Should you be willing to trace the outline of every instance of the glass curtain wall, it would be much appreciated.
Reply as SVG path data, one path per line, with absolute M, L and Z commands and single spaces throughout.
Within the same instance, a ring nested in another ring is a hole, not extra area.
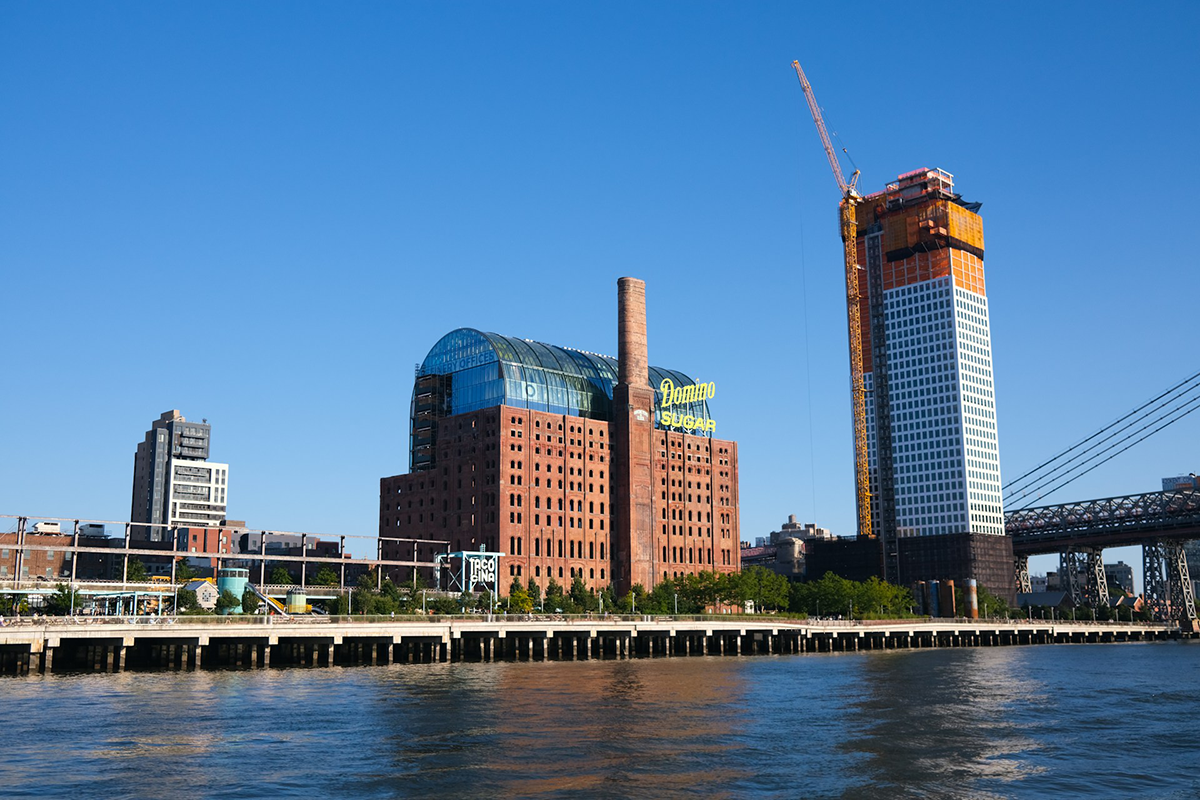
M 417 369 L 410 415 L 410 431 L 427 430 L 432 420 L 500 405 L 608 421 L 611 415 L 613 390 L 617 380 L 618 366 L 615 358 L 461 327 L 447 334 L 435 345 Z M 648 377 L 656 395 L 656 407 L 662 404 L 660 385 L 668 378 L 677 388 L 695 383 L 684 373 L 651 366 Z M 708 419 L 707 403 L 702 400 L 674 408 L 682 413 Z M 415 457 L 410 458 L 410 469 L 425 467 Z M 413 438 L 410 445 L 414 455 L 417 448 Z

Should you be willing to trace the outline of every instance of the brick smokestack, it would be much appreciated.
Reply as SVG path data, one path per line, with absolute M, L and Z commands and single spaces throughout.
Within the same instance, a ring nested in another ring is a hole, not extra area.
M 614 526 L 612 540 L 612 571 L 614 587 L 620 596 L 626 593 L 636 584 L 640 584 L 648 591 L 654 587 L 656 575 L 651 495 L 653 473 L 652 453 L 654 430 L 654 391 L 649 382 L 645 285 L 641 280 L 625 277 L 618 280 L 618 382 L 614 388 L 611 424 L 613 452 L 613 494 Z
M 618 280 L 618 346 L 619 382 L 635 386 L 648 386 L 648 361 L 645 283 L 637 278 L 623 277 Z

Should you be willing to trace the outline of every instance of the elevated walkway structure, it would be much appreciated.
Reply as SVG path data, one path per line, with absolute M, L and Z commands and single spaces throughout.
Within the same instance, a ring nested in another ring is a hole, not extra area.
M 120 671 L 126 669 L 187 669 L 219 667 L 315 666 L 460 661 L 537 661 L 673 657 L 774 655 L 913 648 L 1153 641 L 1198 636 L 1176 624 L 1126 623 L 1080 623 L 1040 620 L 970 620 L 912 619 L 861 623 L 743 617 L 609 617 L 558 619 L 441 619 L 363 622 L 353 618 L 299 618 L 273 623 L 274 617 L 203 619 L 183 617 L 86 624 L 69 622 L 0 626 L 0 671 L 15 673 L 58 671 Z

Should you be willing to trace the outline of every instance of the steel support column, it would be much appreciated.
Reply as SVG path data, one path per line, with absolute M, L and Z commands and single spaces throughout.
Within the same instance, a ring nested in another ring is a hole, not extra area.
M 1161 541 L 1143 544 L 1143 577 L 1144 601 L 1147 609 L 1156 620 L 1163 621 L 1170 619 L 1170 593 L 1166 572 L 1167 560 L 1166 543 Z
M 1109 607 L 1110 602 L 1106 576 L 1103 563 L 1101 548 L 1092 548 L 1087 553 L 1087 579 L 1085 589 L 1085 596 L 1090 606 L 1094 609 Z
M 1197 619 L 1194 590 L 1190 577 L 1183 543 L 1178 541 L 1164 543 L 1166 559 L 1168 586 L 1172 616 L 1175 620 L 1192 622 Z
M 1069 548 L 1060 552 L 1060 560 L 1059 577 L 1060 587 L 1069 594 L 1072 602 L 1075 606 L 1082 606 L 1087 604 L 1085 588 L 1087 561 L 1087 552 L 1079 548 Z
M 1032 593 L 1027 556 L 1017 556 L 1015 559 L 1015 580 L 1017 593 Z

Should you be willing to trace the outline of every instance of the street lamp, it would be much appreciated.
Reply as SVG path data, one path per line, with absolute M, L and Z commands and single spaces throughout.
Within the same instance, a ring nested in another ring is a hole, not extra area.
M 674 593 L 674 613 L 677 617 L 678 613 L 678 593 Z

